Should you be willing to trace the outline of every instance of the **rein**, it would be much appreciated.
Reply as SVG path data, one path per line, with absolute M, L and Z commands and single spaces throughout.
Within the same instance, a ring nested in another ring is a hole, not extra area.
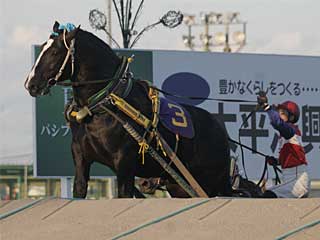
M 187 96 L 181 95 L 170 93 L 168 92 L 153 86 L 150 86 L 150 88 L 154 89 L 166 95 L 178 98 L 194 100 L 210 100 L 214 101 L 229 102 L 243 102 L 252 103 L 256 103 L 256 101 L 249 100 L 235 99 L 224 99 L 212 98 L 208 98 L 192 96 Z
M 95 80 L 91 81 L 75 82 L 58 82 L 53 85 L 66 86 L 78 87 L 80 86 L 94 84 L 98 84 L 107 83 L 105 82 L 110 81 L 119 80 L 119 78 L 105 78 L 107 79 Z
M 249 119 L 252 115 L 252 114 L 258 110 L 258 104 L 255 109 L 251 111 L 248 115 L 243 121 L 238 131 L 238 141 L 232 140 L 229 136 L 228 140 L 240 146 L 241 154 L 241 161 L 245 177 L 248 181 L 248 176 L 247 176 L 244 158 L 244 153 L 243 148 L 245 148 L 266 158 L 267 157 L 269 157 L 267 155 L 256 150 L 241 143 L 240 131 L 243 126 Z M 265 159 L 264 169 L 262 173 L 261 177 L 257 184 L 259 186 L 263 180 L 268 170 L 267 160 Z M 274 165 L 272 166 L 276 177 L 276 184 L 281 183 L 278 173 L 278 172 L 282 173 L 282 171 L 276 166 Z
M 234 143 L 238 145 L 242 148 L 242 147 L 252 151 L 253 152 L 259 155 L 264 157 L 268 157 L 269 156 L 265 154 L 252 148 L 245 145 L 240 142 L 234 140 L 229 137 L 228 139 L 229 141 Z M 276 166 L 272 166 L 274 170 L 276 177 L 276 182 L 279 182 L 280 184 L 280 180 L 279 177 L 278 172 L 282 173 L 282 171 Z M 267 171 L 267 161 L 265 161 L 265 164 L 263 172 L 261 177 L 258 183 L 256 184 L 259 186 L 263 179 Z
M 109 78 L 100 79 L 96 80 L 89 81 L 75 82 L 71 82 L 59 81 L 54 84 L 54 85 L 67 86 L 77 87 L 85 85 L 96 84 L 100 84 L 121 79 L 122 78 L 124 74 L 130 75 L 132 73 L 127 72 L 129 65 L 129 64 L 133 62 L 133 56 L 128 58 L 124 57 L 123 58 L 122 63 L 120 67 L 115 75 L 115 77 Z M 129 78 L 130 77 L 132 78 L 132 76 L 127 76 L 125 76 Z

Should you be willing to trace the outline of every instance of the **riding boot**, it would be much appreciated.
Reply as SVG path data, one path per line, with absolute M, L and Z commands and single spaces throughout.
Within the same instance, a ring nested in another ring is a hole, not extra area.
M 277 196 L 274 192 L 270 190 L 266 190 L 260 197 L 261 198 L 277 198 Z

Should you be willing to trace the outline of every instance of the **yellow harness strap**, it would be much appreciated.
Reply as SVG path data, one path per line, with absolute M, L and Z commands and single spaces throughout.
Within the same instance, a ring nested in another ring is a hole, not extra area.
M 70 116 L 74 117 L 75 118 L 76 117 L 78 112 L 74 111 L 73 110 L 70 114 Z
M 145 152 L 149 149 L 149 145 L 147 144 L 145 140 L 143 140 L 143 141 L 139 143 L 140 148 L 139 149 L 138 153 L 141 154 L 142 158 L 142 164 L 144 165 L 145 156 Z
M 149 129 L 151 125 L 153 129 L 150 138 L 148 142 L 150 142 L 156 133 L 156 130 L 159 120 L 160 103 L 158 91 L 150 87 L 148 95 L 152 103 L 152 108 L 153 116 L 152 121 L 150 120 L 139 111 L 132 106 L 128 103 L 122 98 L 112 93 L 109 95 L 112 99 L 112 103 L 117 106 L 120 110 L 140 125 L 147 129 Z M 143 141 L 138 143 L 140 147 L 138 152 L 142 157 L 142 164 L 144 164 L 145 157 L 144 156 L 146 151 L 148 150 L 149 146 L 145 138 Z M 159 138 L 157 136 L 157 144 L 160 148 L 164 156 L 167 155 L 165 151 Z
M 78 123 L 82 123 L 81 122 L 85 117 L 89 115 L 90 116 L 92 116 L 92 114 L 88 107 L 89 106 L 85 106 L 78 111 L 79 112 L 75 111 L 71 111 L 70 113 L 70 116 L 67 117 L 69 118 L 69 117 L 75 118 Z M 69 120 L 71 119 L 67 119 Z
M 152 102 L 152 110 L 153 114 L 152 125 L 154 129 L 156 128 L 159 120 L 160 102 L 159 97 L 159 93 L 156 89 L 150 88 L 149 87 L 149 92 L 148 94 L 149 98 Z
M 140 125 L 141 125 L 146 129 L 148 129 L 150 125 L 150 120 L 139 111 L 137 110 L 123 99 L 113 93 L 111 93 L 110 96 L 112 100 L 114 105 L 115 105 L 123 112 L 135 121 Z
M 122 98 L 118 96 L 111 92 L 110 96 L 114 105 L 115 105 L 123 112 L 140 125 L 147 129 L 150 127 L 151 121 L 139 111 L 137 110 Z M 149 146 L 146 141 L 145 138 L 144 140 L 138 143 L 140 147 L 138 153 L 141 154 L 142 160 L 142 164 L 144 164 L 145 156 L 145 152 L 148 150 Z
M 159 92 L 155 89 L 150 87 L 149 89 L 148 96 L 152 103 L 152 110 L 153 116 L 151 124 L 152 124 L 153 130 L 151 138 L 149 141 L 155 136 L 156 136 L 157 150 L 160 146 L 160 148 L 164 156 L 168 156 L 167 155 L 163 147 L 159 137 L 157 135 L 157 130 L 156 130 L 159 120 L 160 103 Z

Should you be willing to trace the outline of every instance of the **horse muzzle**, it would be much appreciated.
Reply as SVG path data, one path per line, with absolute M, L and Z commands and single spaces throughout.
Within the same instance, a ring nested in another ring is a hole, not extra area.
M 29 93 L 32 97 L 38 97 L 36 96 L 41 95 L 41 91 L 39 91 L 39 87 L 35 85 L 29 85 L 27 89 Z
M 33 84 L 29 84 L 27 87 L 27 89 L 29 93 L 32 97 L 36 97 L 42 95 L 47 95 L 45 94 L 49 93 L 49 88 L 46 86 L 41 86 Z

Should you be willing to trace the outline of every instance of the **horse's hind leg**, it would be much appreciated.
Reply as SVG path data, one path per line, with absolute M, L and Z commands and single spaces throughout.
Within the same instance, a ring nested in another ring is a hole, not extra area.
M 134 190 L 134 175 L 129 174 L 131 175 L 122 174 L 118 172 L 117 174 L 118 192 L 118 197 L 121 198 L 133 198 Z
M 140 190 L 135 187 L 134 188 L 134 194 L 135 198 L 146 198 L 140 191 Z
M 232 187 L 229 173 L 229 169 L 228 171 L 227 169 L 221 177 L 220 180 L 220 184 L 218 188 L 218 195 L 221 196 L 228 197 L 232 196 Z
M 134 167 L 135 162 L 134 161 L 135 157 L 129 157 L 133 155 L 129 153 L 127 153 L 126 158 L 123 158 L 115 159 L 115 166 L 117 177 L 118 193 L 118 197 L 121 198 L 133 198 L 134 193 L 135 165 Z
M 196 179 L 203 189 L 208 195 L 209 197 L 224 196 L 231 196 L 232 194 L 232 190 L 230 180 L 228 175 L 229 171 L 221 169 L 222 172 L 216 170 L 214 166 L 208 166 L 204 167 L 198 168 L 197 169 L 193 171 L 193 174 Z

